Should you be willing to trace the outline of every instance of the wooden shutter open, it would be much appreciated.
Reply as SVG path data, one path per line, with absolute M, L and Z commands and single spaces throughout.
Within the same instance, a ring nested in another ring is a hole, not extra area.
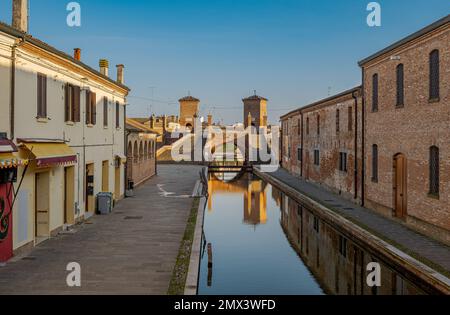
M 73 121 L 75 122 L 79 122 L 81 121 L 80 112 L 80 87 L 76 86 L 73 86 L 73 90 L 72 94 L 73 104 L 72 111 L 73 109 Z
M 86 118 L 85 116 L 86 121 L 86 125 L 90 125 L 91 123 L 91 93 L 90 91 L 86 91 L 86 105 L 85 103 L 86 111 Z
M 96 104 L 96 93 L 91 92 L 91 123 L 92 125 L 96 125 L 96 117 L 97 113 Z

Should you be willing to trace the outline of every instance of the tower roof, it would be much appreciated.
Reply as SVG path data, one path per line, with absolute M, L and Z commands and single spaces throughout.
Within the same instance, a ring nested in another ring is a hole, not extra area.
M 180 99 L 179 98 L 179 102 L 191 101 L 200 102 L 200 100 L 194 97 L 190 96 L 185 96 L 187 97 L 184 97 Z
M 268 99 L 257 95 L 253 95 L 251 96 L 243 99 L 243 101 L 259 100 L 259 101 L 263 100 L 264 101 L 268 101 Z

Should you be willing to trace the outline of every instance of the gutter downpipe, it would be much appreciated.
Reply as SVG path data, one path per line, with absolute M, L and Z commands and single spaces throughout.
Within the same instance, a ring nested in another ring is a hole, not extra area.
M 358 138 L 358 98 L 357 93 L 355 90 L 352 94 L 352 98 L 354 99 L 355 109 L 355 129 L 354 150 L 355 154 L 354 169 L 355 167 L 354 176 L 354 199 L 356 200 L 358 197 Z
M 10 85 L 10 139 L 13 141 L 15 137 L 15 89 L 16 67 L 16 49 L 22 45 L 25 41 L 25 37 L 21 37 L 23 38 L 19 38 L 19 42 L 14 44 L 12 47 L 11 56 L 11 62 Z
M 366 170 L 365 149 L 365 118 L 366 112 L 365 99 L 366 101 L 365 94 L 365 75 L 364 68 L 361 64 L 362 74 L 362 127 L 362 165 L 361 192 L 361 204 L 364 208 L 365 204 L 365 178 Z

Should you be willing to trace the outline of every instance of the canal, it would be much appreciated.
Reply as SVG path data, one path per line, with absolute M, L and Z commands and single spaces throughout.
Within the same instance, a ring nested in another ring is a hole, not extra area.
M 421 290 L 392 270 L 377 258 L 339 233 L 336 229 L 318 218 L 313 210 L 309 209 L 298 203 L 276 188 L 253 175 L 248 174 L 237 180 L 233 179 L 234 174 L 209 175 L 209 198 L 205 214 L 204 231 L 198 291 L 199 295 L 321 295 L 326 294 L 337 295 L 399 295 L 424 294 Z M 366 281 L 368 274 L 365 267 L 373 261 L 381 265 L 381 286 L 372 288 L 367 286 Z

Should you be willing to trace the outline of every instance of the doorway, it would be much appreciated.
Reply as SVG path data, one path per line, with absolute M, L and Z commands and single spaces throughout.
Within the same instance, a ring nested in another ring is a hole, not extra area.
M 50 179 L 49 172 L 35 173 L 35 243 L 37 244 L 49 238 L 50 234 L 50 227 L 49 222 L 50 216 L 49 183 Z
M 75 167 L 71 166 L 64 169 L 64 225 L 71 225 L 75 224 L 75 202 L 74 185 Z
M 407 162 L 406 157 L 402 154 L 397 154 L 394 158 L 394 204 L 395 216 L 402 219 L 406 218 L 407 214 Z
M 85 194 L 85 212 L 89 213 L 93 213 L 95 210 L 95 204 L 94 189 L 95 185 L 94 172 L 94 165 L 93 163 L 91 164 L 87 164 L 86 167 L 85 185 L 86 189 Z
M 102 164 L 102 192 L 109 192 L 109 161 L 103 161 Z
M 119 163 L 118 167 L 115 168 L 115 180 L 114 199 L 115 201 L 119 201 L 121 197 L 121 168 Z

